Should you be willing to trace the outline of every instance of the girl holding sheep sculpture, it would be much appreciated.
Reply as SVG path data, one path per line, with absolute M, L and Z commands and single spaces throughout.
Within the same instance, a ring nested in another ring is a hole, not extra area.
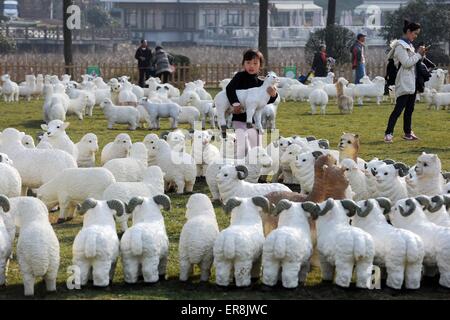
M 254 147 L 258 145 L 258 134 L 250 122 L 248 124 L 247 115 L 243 110 L 244 106 L 240 104 L 243 102 L 238 100 L 237 90 L 248 89 L 256 87 L 261 87 L 263 84 L 263 80 L 259 79 L 258 76 L 260 70 L 264 65 L 264 58 L 261 52 L 253 49 L 250 49 L 244 52 L 242 62 L 243 70 L 237 73 L 232 79 L 225 89 L 227 98 L 229 103 L 233 108 L 232 125 L 236 132 L 237 142 L 237 157 L 242 159 L 245 155 L 247 142 L 250 148 Z M 266 104 L 274 103 L 278 96 L 275 86 L 270 86 L 266 89 L 270 97 Z M 222 127 L 222 132 L 223 138 L 226 138 L 225 133 L 226 128 Z

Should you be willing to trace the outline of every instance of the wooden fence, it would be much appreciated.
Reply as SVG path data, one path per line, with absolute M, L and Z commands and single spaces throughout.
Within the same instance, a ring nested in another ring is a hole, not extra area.
M 175 71 L 172 75 L 171 82 L 179 88 L 184 88 L 184 83 L 199 79 L 205 81 L 205 87 L 212 88 L 216 88 L 221 80 L 227 78 L 231 78 L 235 72 L 241 69 L 241 65 L 223 64 L 204 64 L 202 65 L 179 65 L 175 66 Z M 51 63 L 47 62 L 31 64 L 23 64 L 15 62 L 0 62 L 0 75 L 8 73 L 14 81 L 19 82 L 24 81 L 26 74 L 50 74 L 61 75 L 65 73 L 66 65 L 59 63 Z M 123 75 L 127 75 L 131 77 L 131 82 L 137 83 L 138 77 L 138 70 L 136 64 L 120 64 L 102 63 L 98 65 L 102 78 L 107 79 Z M 297 79 L 302 74 L 306 74 L 310 69 L 310 65 L 304 63 L 295 65 L 278 65 L 268 66 L 267 69 L 273 71 L 280 76 L 284 76 L 286 67 L 295 67 Z M 385 63 L 375 64 L 369 64 L 366 67 L 366 72 L 371 78 L 385 75 Z M 334 68 L 335 78 L 344 77 L 349 80 L 353 78 L 350 64 L 336 65 Z M 89 64 L 85 63 L 71 66 L 68 68 L 73 79 L 77 81 L 81 81 L 81 75 L 85 74 Z M 450 66 L 439 66 L 439 67 L 450 71 Z

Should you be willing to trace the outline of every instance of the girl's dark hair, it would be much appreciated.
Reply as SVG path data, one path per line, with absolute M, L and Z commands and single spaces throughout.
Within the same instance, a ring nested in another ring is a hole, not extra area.
M 163 49 L 161 46 L 156 46 L 155 49 L 155 51 Z
M 242 64 L 243 66 L 245 61 L 250 61 L 256 58 L 257 58 L 260 60 L 260 64 L 262 68 L 264 64 L 264 57 L 262 53 L 258 50 L 254 49 L 249 49 L 244 52 L 242 62 Z
M 411 22 L 408 20 L 404 20 L 403 34 L 404 33 L 406 33 L 409 29 L 412 32 L 417 30 L 420 29 L 421 29 L 421 25 L 419 23 Z

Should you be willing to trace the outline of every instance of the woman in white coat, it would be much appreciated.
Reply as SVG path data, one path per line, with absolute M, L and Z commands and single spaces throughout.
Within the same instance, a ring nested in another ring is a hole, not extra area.
M 395 85 L 396 105 L 389 118 L 388 124 L 385 133 L 384 141 L 387 143 L 393 143 L 393 134 L 395 125 L 404 108 L 404 134 L 403 139 L 408 140 L 417 140 L 418 138 L 411 129 L 412 115 L 414 108 L 416 96 L 416 63 L 423 58 L 426 52 L 426 48 L 421 46 L 416 53 L 412 42 L 417 38 L 421 28 L 420 24 L 405 20 L 403 30 L 404 35 L 402 39 L 398 40 L 394 40 L 391 44 L 391 49 L 388 55 L 388 59 L 394 59 L 395 66 L 399 68 L 396 76 Z

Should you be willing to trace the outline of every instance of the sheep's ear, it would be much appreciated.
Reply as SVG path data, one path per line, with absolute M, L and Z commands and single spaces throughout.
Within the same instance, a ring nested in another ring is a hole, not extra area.
M 63 128 L 64 130 L 68 128 L 70 124 L 70 122 L 66 122 L 63 124 Z
M 45 124 L 41 124 L 41 128 L 42 130 L 47 131 L 48 130 L 48 126 Z
M 311 141 L 317 140 L 315 136 L 307 136 L 306 139 L 308 142 Z
M 355 134 L 354 137 L 357 139 L 359 139 L 359 134 Z
M 3 160 L 3 157 L 0 153 L 0 164 Z
M 358 213 L 358 216 L 361 212 L 361 208 L 352 200 L 348 199 L 345 199 L 340 201 L 344 209 L 345 209 L 348 211 L 347 216 L 350 217 L 351 217 Z
M 162 206 L 165 211 L 170 211 L 171 209 L 171 202 L 170 198 L 166 195 L 165 194 L 161 194 L 153 197 L 153 201 L 157 204 L 161 206 Z
M 234 208 L 240 206 L 240 205 L 242 202 L 243 201 L 236 199 L 238 198 L 232 197 L 234 198 L 230 198 L 226 203 L 224 207 L 224 210 L 226 214 L 230 214 Z
M 381 197 L 374 199 L 378 202 L 379 206 L 383 208 L 384 209 L 383 214 L 385 215 L 389 213 L 391 211 L 392 203 L 390 199 L 384 197 Z
M 263 211 L 264 212 L 269 213 L 270 211 L 270 204 L 269 200 L 265 197 L 261 196 L 256 196 L 251 198 L 254 205 L 260 207 Z
M 77 212 L 79 215 L 83 215 L 90 209 L 95 208 L 96 204 L 97 206 L 97 202 L 96 200 L 92 198 L 88 198 L 81 204 L 77 204 L 76 209 L 77 207 Z
M 2 208 L 3 212 L 8 212 L 10 209 L 10 203 L 8 198 L 4 195 L 0 195 L 0 207 Z
M 408 173 L 409 169 L 410 168 L 403 163 L 399 162 L 393 164 L 394 168 L 397 169 L 398 173 L 399 176 L 402 177 L 406 176 Z
M 323 152 L 318 150 L 312 152 L 313 157 L 317 160 L 317 158 L 323 155 Z
M 144 200 L 142 197 L 134 197 L 128 202 L 130 203 L 126 204 L 126 209 L 127 213 L 132 213 L 136 207 L 136 206 L 141 205 L 143 204 Z
M 111 200 L 108 200 L 107 203 L 108 206 L 111 210 L 115 210 L 116 212 L 116 216 L 119 217 L 123 215 L 125 211 L 125 207 L 122 201 L 115 199 Z
M 235 167 L 235 168 L 237 172 L 238 178 L 240 180 L 244 180 L 248 175 L 248 170 L 246 166 L 242 165 L 239 165 Z

